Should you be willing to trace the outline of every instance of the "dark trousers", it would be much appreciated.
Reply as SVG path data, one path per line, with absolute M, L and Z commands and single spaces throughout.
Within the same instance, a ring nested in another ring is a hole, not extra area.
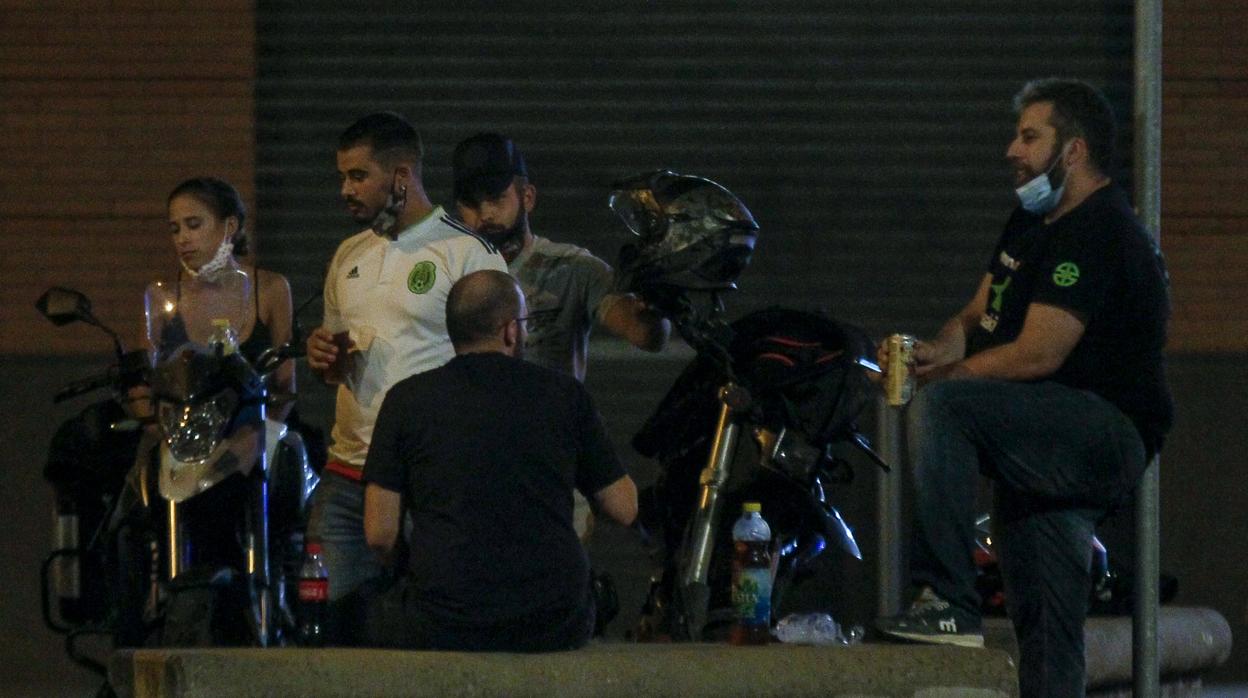
M 975 615 L 980 611 L 972 556 L 979 474 L 994 480 L 995 540 L 1006 588 L 1007 606 L 1020 643 L 1020 688 L 1024 698 L 1084 696 L 1084 631 L 1090 584 L 1091 539 L 1097 521 L 1126 498 L 1145 467 L 1145 451 L 1137 430 L 1121 411 L 1097 395 L 1051 382 L 1025 383 L 990 380 L 955 380 L 935 383 L 920 390 L 909 410 L 909 450 L 915 466 L 916 496 L 911 572 L 915 584 L 927 585 L 953 605 Z

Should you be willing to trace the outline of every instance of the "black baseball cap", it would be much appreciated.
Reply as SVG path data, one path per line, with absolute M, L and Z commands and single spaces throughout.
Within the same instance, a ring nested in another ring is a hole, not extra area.
M 511 183 L 515 176 L 528 176 L 525 160 L 511 139 L 497 133 L 479 133 L 460 142 L 453 152 L 453 195 L 456 200 L 473 203 L 487 196 L 494 197 L 502 193 Z

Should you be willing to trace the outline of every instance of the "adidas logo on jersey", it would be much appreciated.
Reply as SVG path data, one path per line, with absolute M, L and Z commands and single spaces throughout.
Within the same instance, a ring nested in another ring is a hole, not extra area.
M 359 278 L 358 266 L 355 266 L 350 270 L 346 276 L 347 279 Z

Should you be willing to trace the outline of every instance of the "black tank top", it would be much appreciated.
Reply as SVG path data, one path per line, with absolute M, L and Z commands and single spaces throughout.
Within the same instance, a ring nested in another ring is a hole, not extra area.
M 253 274 L 257 280 L 253 294 L 255 306 L 255 321 L 250 335 L 239 343 L 239 352 L 250 362 L 254 362 L 263 351 L 273 346 L 271 330 L 260 318 L 258 274 L 253 266 Z M 190 341 L 184 320 L 179 313 L 175 313 L 169 322 L 162 326 L 158 350 L 162 360 L 178 347 Z M 181 270 L 179 270 L 176 286 L 176 299 L 180 303 L 180 294 Z

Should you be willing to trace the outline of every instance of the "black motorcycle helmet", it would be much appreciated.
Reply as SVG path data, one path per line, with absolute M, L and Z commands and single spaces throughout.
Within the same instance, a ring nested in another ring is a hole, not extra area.
M 721 290 L 735 288 L 735 281 L 750 261 L 759 227 L 749 210 L 737 197 L 724 187 L 709 179 L 662 170 L 642 174 L 616 182 L 608 204 L 640 240 L 621 252 L 617 285 L 621 291 L 642 292 L 650 286 L 664 286 L 686 290 Z

